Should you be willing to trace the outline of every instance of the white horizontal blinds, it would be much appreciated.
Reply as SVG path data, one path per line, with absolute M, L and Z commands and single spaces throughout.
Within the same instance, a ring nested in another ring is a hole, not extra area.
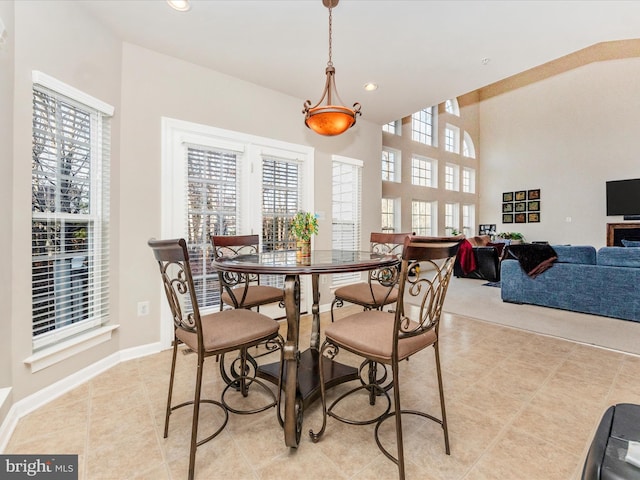
M 333 173 L 332 189 L 332 248 L 342 250 L 360 250 L 361 198 L 361 174 L 362 166 L 360 162 L 350 161 L 334 160 L 332 169 Z M 360 279 L 360 273 L 347 273 L 343 274 L 333 274 L 332 285 L 341 285 L 355 282 Z
M 295 160 L 279 158 L 272 156 L 262 156 L 262 251 L 284 250 L 295 249 L 295 243 L 290 234 L 290 221 L 302 205 L 301 197 L 302 175 L 301 163 Z M 279 287 L 283 287 L 283 277 L 262 275 L 260 283 Z
M 110 123 L 108 117 L 98 110 L 75 101 L 63 95 L 39 85 L 33 86 L 32 200 L 32 304 L 34 349 L 55 343 L 84 330 L 100 325 L 108 320 L 109 288 L 109 189 Z
M 239 153 L 211 147 L 188 145 L 187 150 L 187 193 L 186 197 L 187 239 L 191 268 L 200 309 L 219 306 L 220 296 L 218 277 L 213 265 L 213 250 L 211 242 L 211 235 L 236 235 L 238 231 L 238 211 Z
M 301 196 L 302 174 L 299 162 L 285 159 L 264 156 L 262 162 L 262 211 L 263 231 L 262 235 L 263 251 L 294 249 L 295 245 L 290 235 L 289 226 L 292 218 L 301 207 Z

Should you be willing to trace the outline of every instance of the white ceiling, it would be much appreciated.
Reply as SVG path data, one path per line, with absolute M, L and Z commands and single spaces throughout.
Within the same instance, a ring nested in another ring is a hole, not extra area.
M 339 94 L 345 104 L 361 102 L 364 119 L 380 124 L 400 118 L 427 106 L 439 103 L 599 42 L 640 38 L 640 1 L 554 0 L 450 1 L 422 0 L 342 0 L 333 11 L 333 60 Z M 328 58 L 328 9 L 318 0 L 191 0 L 191 10 L 185 14 L 172 10 L 164 0 L 83 0 L 78 2 L 126 41 L 176 57 L 300 98 L 315 103 L 320 99 L 325 79 L 324 72 Z M 379 84 L 377 92 L 365 92 L 362 87 L 367 81 Z M 483 58 L 491 59 L 485 66 Z

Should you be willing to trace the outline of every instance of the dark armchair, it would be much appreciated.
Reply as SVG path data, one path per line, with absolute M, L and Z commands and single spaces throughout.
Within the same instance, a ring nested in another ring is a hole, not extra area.
M 474 269 L 465 272 L 463 266 L 464 258 L 458 255 L 454 267 L 454 276 L 461 278 L 470 278 L 483 279 L 490 282 L 496 282 L 500 280 L 500 261 L 505 243 L 491 243 L 489 235 L 472 237 L 468 239 L 472 247 L 470 251 L 473 256 Z

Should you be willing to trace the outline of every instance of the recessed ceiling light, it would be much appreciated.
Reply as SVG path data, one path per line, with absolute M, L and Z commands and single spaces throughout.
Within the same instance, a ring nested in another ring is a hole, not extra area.
M 167 0 L 167 3 L 174 9 L 178 11 L 185 12 L 190 10 L 190 5 L 189 0 Z
M 369 82 L 365 84 L 364 84 L 363 88 L 367 91 L 374 91 L 378 89 L 378 85 L 375 83 Z

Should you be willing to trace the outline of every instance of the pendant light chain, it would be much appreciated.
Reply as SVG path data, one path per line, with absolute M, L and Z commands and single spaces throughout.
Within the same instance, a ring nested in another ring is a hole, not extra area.
M 330 0 L 330 6 L 328 7 L 329 11 L 329 60 L 327 64 L 328 66 L 332 66 L 333 65 L 332 60 L 332 4 L 332 0 Z
M 327 66 L 325 70 L 326 78 L 325 87 L 318 103 L 313 106 L 310 100 L 304 101 L 304 107 L 302 112 L 305 116 L 305 125 L 318 134 L 329 136 L 340 135 L 348 129 L 355 125 L 357 116 L 361 116 L 360 103 L 354 103 L 352 108 L 340 105 L 342 102 L 338 96 L 335 84 L 335 70 L 332 60 L 332 8 L 338 4 L 339 0 L 322 0 L 323 5 L 329 9 L 329 39 L 328 59 Z M 338 103 L 333 105 L 333 98 L 334 92 Z M 322 104 L 326 99 L 326 104 Z

